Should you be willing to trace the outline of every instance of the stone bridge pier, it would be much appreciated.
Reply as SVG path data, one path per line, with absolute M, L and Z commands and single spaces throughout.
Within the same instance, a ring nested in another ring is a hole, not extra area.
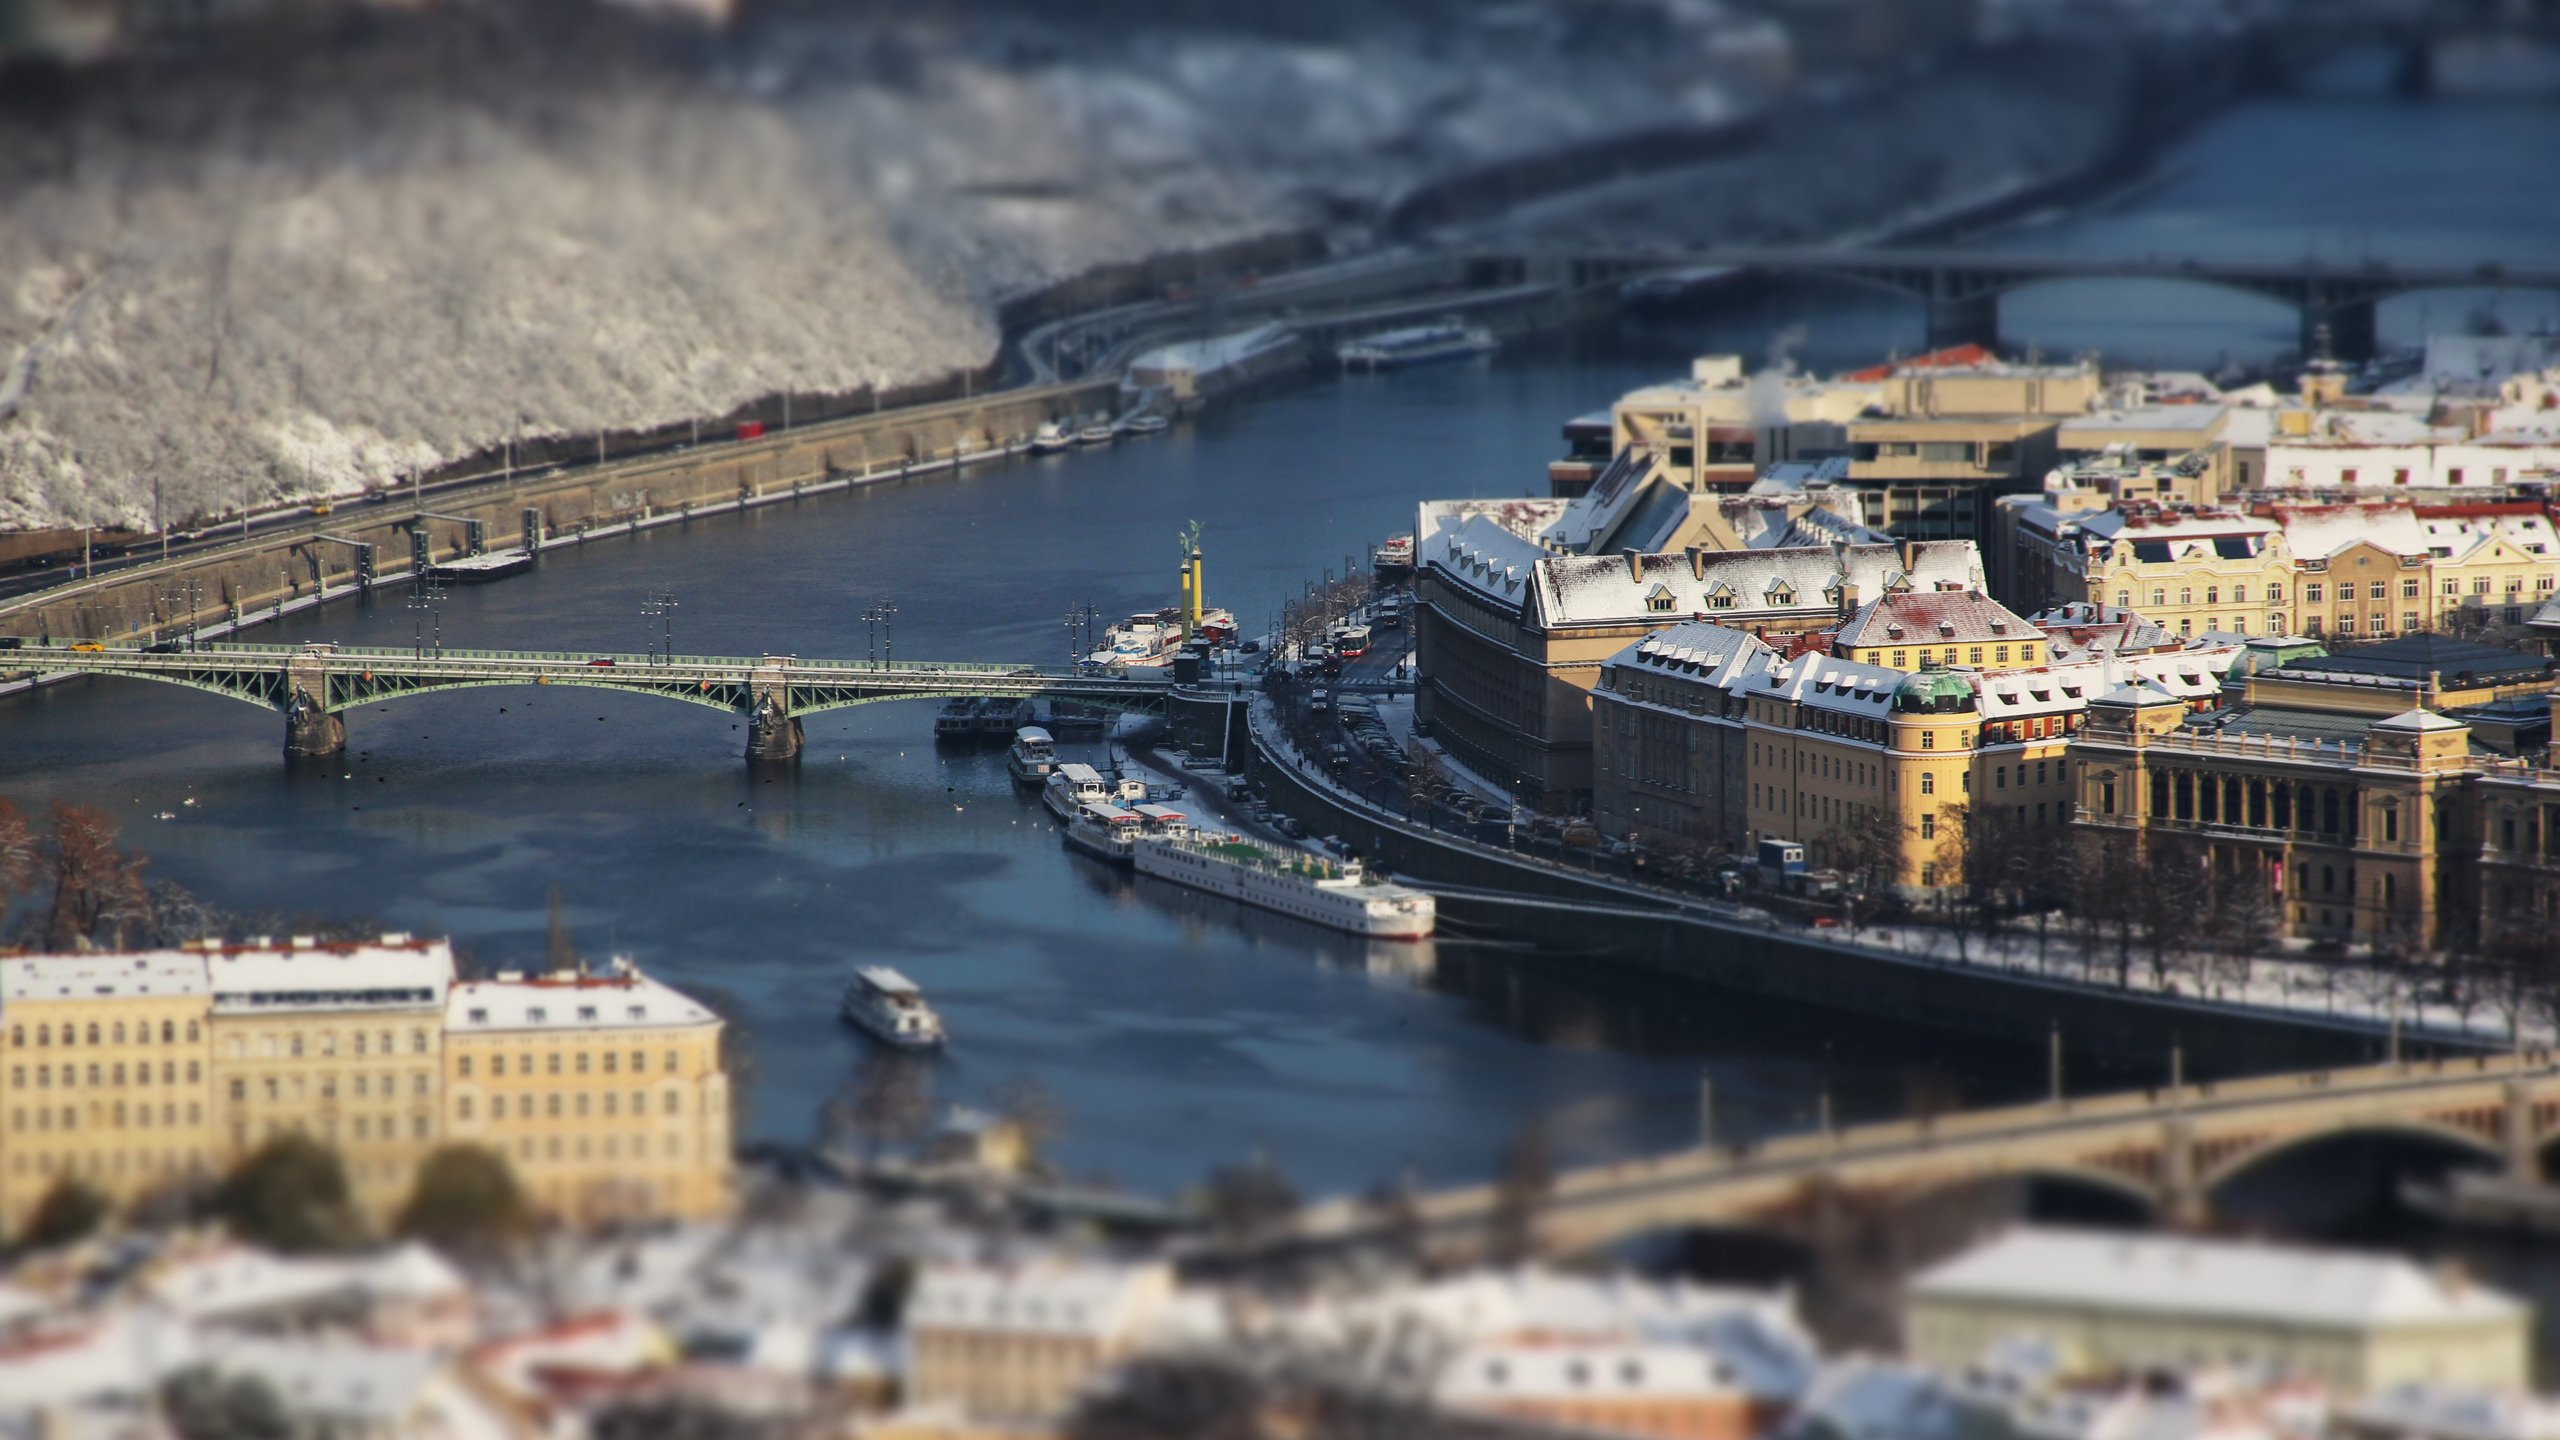
M 790 761 L 799 758 L 804 740 L 801 722 L 791 714 L 787 661 L 769 657 L 751 672 L 748 691 L 746 758 L 751 761 Z
M 329 686 L 326 658 L 315 654 L 301 654 L 288 661 L 286 676 L 288 697 L 283 711 L 286 722 L 285 753 L 288 758 L 314 758 L 342 754 L 347 736 L 342 718 L 327 709 Z

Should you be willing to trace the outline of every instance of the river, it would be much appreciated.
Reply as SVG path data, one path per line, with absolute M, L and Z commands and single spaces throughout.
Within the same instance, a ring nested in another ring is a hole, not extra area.
M 1525 1122 L 1544 1117 L 1567 1160 L 1657 1150 L 1695 1135 L 1699 1078 L 1712 1076 L 1720 1130 L 1737 1136 L 1808 1124 L 1825 1092 L 1845 1119 L 2023 1097 L 2041 1088 L 2043 1058 L 1493 947 L 1450 942 L 1379 950 L 1107 874 L 1063 852 L 1044 813 L 1008 785 L 999 755 L 937 751 L 925 703 L 879 705 L 813 717 L 796 775 L 755 775 L 738 758 L 743 736 L 714 712 L 592 692 L 471 691 L 353 713 L 344 767 L 292 773 L 279 761 L 280 721 L 233 701 L 144 682 L 97 680 L 7 702 L 0 791 L 33 806 L 60 797 L 107 806 L 162 876 L 283 930 L 304 914 L 450 935 L 482 965 L 538 963 L 554 886 L 586 953 L 627 952 L 672 982 L 714 994 L 752 1038 L 751 1135 L 801 1141 L 865 1054 L 831 1009 L 853 964 L 890 962 L 928 987 L 956 1039 L 931 1072 L 939 1101 L 986 1101 L 1020 1078 L 1047 1089 L 1064 1115 L 1056 1155 L 1068 1171 L 1162 1192 L 1260 1152 L 1313 1192 L 1364 1187 L 1409 1170 L 1431 1180 L 1483 1176 Z M 1176 530 L 1195 517 L 1206 527 L 1211 597 L 1254 627 L 1306 580 L 1410 524 L 1420 498 L 1537 492 L 1561 422 L 1715 348 L 1843 366 L 1918 344 L 1919 316 L 1893 301 L 1788 288 L 1705 320 L 1516 345 L 1486 364 L 1320 383 L 1211 411 L 1161 437 L 693 525 L 549 556 L 533 576 L 450 595 L 435 619 L 446 645 L 641 650 L 656 632 L 641 606 L 659 588 L 676 592 L 675 643 L 686 653 L 861 656 L 871 642 L 864 611 L 886 601 L 898 657 L 1055 662 L 1066 654 L 1063 614 L 1088 601 L 1107 615 L 1172 600 Z M 2560 166 L 2560 125 L 2548 108 L 2395 104 L 2351 87 L 2242 108 L 2175 148 L 2172 181 L 2120 212 L 2037 227 L 2011 243 L 2085 244 L 2110 235 L 2261 237 L 2354 224 L 2378 251 L 2447 229 L 2519 252 L 2550 245 L 2553 186 L 2517 183 L 2477 203 L 2482 170 Z M 2210 295 L 2210 325 L 2169 325 L 2145 297 L 2083 285 L 2021 297 L 2010 333 L 2052 348 L 2097 344 L 2186 365 L 2289 345 L 2291 320 Z M 397 594 L 286 621 L 284 636 L 407 645 L 425 618 Z M 2322 193 L 2363 194 L 2358 205 L 2306 213 L 2300 155 L 2267 146 L 2286 134 L 2330 158 Z M 2432 164 L 2409 169 L 2398 136 L 2422 122 Z M 2394 186 L 2432 186 L 2427 204 L 2358 176 L 2368 163 Z

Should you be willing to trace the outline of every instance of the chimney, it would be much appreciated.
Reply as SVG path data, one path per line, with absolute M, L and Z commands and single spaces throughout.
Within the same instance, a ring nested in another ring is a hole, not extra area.
M 1690 561 L 1693 579 L 1702 582 L 1707 570 L 1707 549 L 1691 545 L 1686 552 Z
M 1839 615 L 1845 620 L 1859 609 L 1859 586 L 1844 575 L 1839 584 Z
M 1907 539 L 1896 542 L 1900 565 L 1906 576 L 1913 575 L 1916 570 L 1916 542 Z
M 1640 550 L 1630 547 L 1622 551 L 1628 567 L 1630 580 L 1639 583 L 1642 579 L 1642 556 Z

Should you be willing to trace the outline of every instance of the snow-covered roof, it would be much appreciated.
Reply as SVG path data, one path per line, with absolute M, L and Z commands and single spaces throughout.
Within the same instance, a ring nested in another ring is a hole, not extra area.
M 1742 1373 L 1722 1356 L 1705 1347 L 1638 1341 L 1473 1346 L 1460 1354 L 1443 1371 L 1433 1399 L 1452 1407 L 1489 1406 L 1526 1401 L 1589 1403 L 1687 1399 L 1745 1393 Z
M 0 960 L 0 1009 L 17 1002 L 158 996 L 200 996 L 208 993 L 206 962 L 201 954 L 177 951 L 27 956 Z
M 2023 1227 L 1912 1279 L 1907 1290 L 1915 1301 L 1950 1301 L 2069 1307 L 2082 1311 L 2201 1317 L 2329 1330 L 2355 1330 L 2530 1321 L 2524 1304 L 2475 1282 L 2439 1275 L 2397 1256 L 2173 1236 Z
M 1984 582 L 1980 556 L 1972 540 L 1646 555 L 1552 557 L 1527 568 L 1544 618 L 1549 625 L 1627 624 L 1667 615 L 1711 616 L 1720 611 L 1813 617 L 1838 606 L 1840 581 L 1871 597 L 1893 590 L 1980 589 Z
M 717 1023 L 717 1016 L 707 1007 L 621 961 L 601 973 L 558 972 L 542 977 L 467 981 L 454 985 L 447 1003 L 448 1036 L 514 1031 L 614 1030 L 687 1028 Z
M 2410 506 L 2333 505 L 2301 507 L 2278 507 L 2274 512 L 2297 559 L 2328 559 L 2363 542 L 2399 556 L 2428 554 L 2431 545 Z
M 2065 449 L 2097 443 L 2095 432 L 2126 430 L 2186 431 L 2199 441 L 2222 420 L 2228 408 L 2218 404 L 2156 404 L 2145 406 L 2102 410 L 2064 420 L 2059 427 L 2058 442 Z
M 385 936 L 381 942 L 353 944 L 322 943 L 298 937 L 281 946 L 210 947 L 202 952 L 217 1012 L 402 1007 L 440 1005 L 454 976 L 451 946 L 443 940 L 415 940 Z
M 1011 1264 L 934 1264 L 922 1269 L 904 1314 L 908 1328 L 1033 1333 L 1104 1339 L 1128 1334 L 1171 1294 L 1172 1271 L 1160 1263 L 1121 1264 L 1051 1257 Z
M 420 1350 L 367 1346 L 302 1337 L 274 1338 L 238 1338 L 221 1343 L 208 1357 L 213 1368 L 227 1374 L 255 1376 L 267 1383 L 288 1411 L 300 1417 L 326 1417 L 397 1427 L 410 1418 L 438 1367 L 435 1358 Z
M 462 1278 L 430 1250 L 410 1243 L 373 1256 L 305 1258 L 285 1256 L 250 1247 L 231 1245 L 171 1258 L 152 1269 L 143 1283 L 143 1292 L 174 1315 L 195 1323 L 308 1304 L 349 1295 L 418 1300 L 453 1297 L 467 1293 Z
M 2001 641 L 2044 638 L 2030 623 L 1975 588 L 1956 591 L 1922 591 L 1884 595 L 1866 603 L 1839 627 L 1833 644 L 1838 648 Z

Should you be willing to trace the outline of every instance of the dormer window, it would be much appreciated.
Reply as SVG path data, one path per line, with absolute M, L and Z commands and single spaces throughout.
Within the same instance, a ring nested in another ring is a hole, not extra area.
M 1772 606 L 1790 606 L 1795 604 L 1795 593 L 1791 587 L 1783 582 L 1775 584 L 1766 592 L 1768 601 Z
M 1656 613 L 1666 613 L 1675 609 L 1677 601 L 1675 595 L 1665 586 L 1658 584 L 1647 594 L 1645 603 L 1648 611 Z

